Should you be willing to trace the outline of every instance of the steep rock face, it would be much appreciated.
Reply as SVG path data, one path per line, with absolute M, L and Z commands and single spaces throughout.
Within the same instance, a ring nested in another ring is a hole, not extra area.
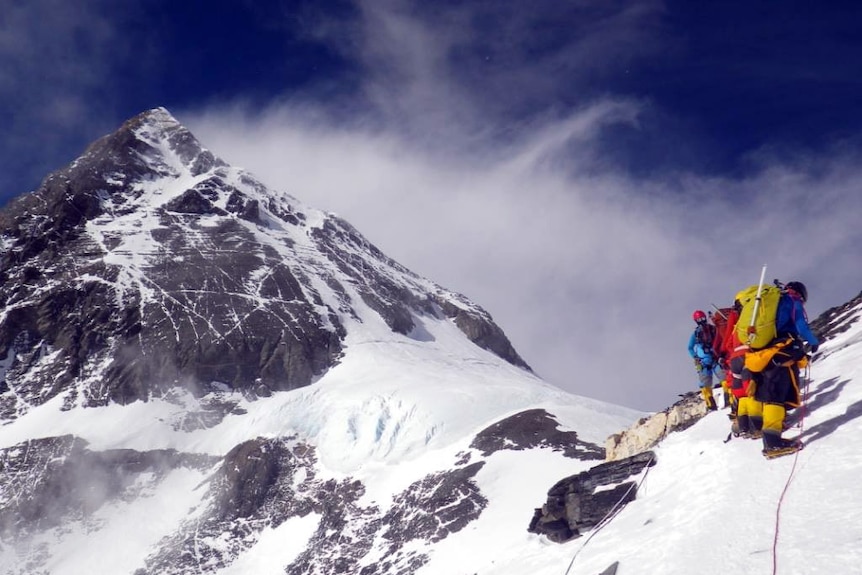
M 341 219 L 301 207 L 293 197 L 272 192 L 248 174 L 229 166 L 206 149 L 165 110 L 157 108 L 130 120 L 115 133 L 96 141 L 74 164 L 49 176 L 36 192 L 20 197 L 0 212 L 0 231 L 4 248 L 0 266 L 0 418 L 11 419 L 60 394 L 66 407 L 127 403 L 162 395 L 181 385 L 200 395 L 224 385 L 258 395 L 305 386 L 337 362 L 344 350 L 347 321 L 367 322 L 365 307 L 380 315 L 392 330 L 409 336 L 419 316 L 450 317 L 473 342 L 529 370 L 488 314 L 462 297 L 415 275 L 388 258 Z

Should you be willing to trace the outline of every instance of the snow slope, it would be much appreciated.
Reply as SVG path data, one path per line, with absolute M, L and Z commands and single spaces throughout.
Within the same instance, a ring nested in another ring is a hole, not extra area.
M 470 567 L 462 572 L 492 575 L 536 574 L 541 575 L 597 575 L 618 561 L 617 575 L 644 574 L 749 574 L 816 575 L 826 573 L 862 573 L 862 492 L 859 487 L 862 459 L 858 438 L 862 436 L 862 324 L 859 306 L 853 312 L 858 319 L 851 329 L 823 345 L 823 357 L 811 365 L 805 413 L 792 416 L 797 425 L 784 433 L 788 437 L 799 435 L 808 445 L 796 455 L 770 461 L 762 458 L 760 441 L 734 439 L 725 443 L 730 428 L 724 411 L 713 412 L 686 431 L 670 435 L 655 451 L 658 463 L 643 474 L 638 498 L 602 529 L 562 545 L 554 545 L 526 533 L 517 534 L 518 524 L 491 524 L 482 536 L 498 544 L 505 529 L 509 543 L 495 546 L 463 545 L 460 550 L 469 549 Z M 422 575 L 456 573 L 458 537 L 441 545 L 434 564 L 417 572 Z M 516 507 L 520 498 L 509 496 L 509 502 L 498 505 Z
M 656 450 L 658 464 L 642 474 L 638 497 L 602 529 L 559 546 L 525 531 L 534 507 L 542 505 L 547 489 L 561 478 L 588 468 L 590 463 L 569 460 L 550 450 L 502 451 L 492 454 L 475 479 L 490 502 L 478 520 L 437 544 L 416 540 L 416 547 L 431 548 L 431 560 L 416 575 L 482 574 L 597 575 L 618 561 L 617 575 L 652 573 L 774 573 L 778 574 L 862 573 L 862 495 L 858 489 L 862 453 L 855 441 L 862 431 L 862 321 L 823 345 L 823 357 L 812 365 L 804 415 L 786 435 L 800 435 L 808 444 L 800 454 L 768 462 L 760 454 L 760 442 L 735 438 L 725 443 L 729 428 L 725 411 L 713 412 L 688 430 L 670 435 Z M 214 453 L 246 436 L 300 432 L 314 438 L 326 453 L 324 466 L 334 475 L 350 472 L 369 484 L 365 499 L 382 502 L 420 475 L 446 467 L 453 453 L 466 449 L 479 421 L 530 405 L 542 405 L 595 441 L 625 425 L 630 412 L 557 392 L 515 370 L 502 380 L 488 369 L 495 356 L 469 347 L 449 349 L 449 359 L 437 363 L 408 341 L 395 338 L 387 344 L 401 353 L 382 353 L 383 341 L 354 342 L 355 356 L 314 386 L 246 405 L 248 415 L 231 417 L 215 429 L 187 435 L 169 431 L 170 407 L 158 402 L 59 414 L 45 406 L 15 425 L 0 429 L 3 447 L 19 441 L 20 434 L 74 432 L 102 445 L 180 446 Z M 56 559 L 49 574 L 90 573 L 95 552 L 108 573 L 133 573 L 158 529 L 151 522 L 177 522 L 177 504 L 190 505 L 202 475 L 178 472 L 155 493 L 145 493 L 127 505 L 104 509 L 74 533 L 64 535 L 58 548 L 49 533 L 43 541 Z M 218 573 L 282 573 L 314 528 L 314 516 L 292 520 L 262 535 L 256 545 Z M 2 549 L 3 573 L 23 573 L 11 549 Z M 429 331 L 445 343 L 447 325 L 428 325 Z M 466 380 L 479 384 L 469 395 L 461 387 Z M 129 535 L 120 539 L 108 537 L 121 529 Z M 136 427 L 119 434 L 120 422 Z
M 251 401 L 228 392 L 244 413 L 228 416 L 216 427 L 187 432 L 176 428 L 197 401 L 190 396 L 98 408 L 60 409 L 60 398 L 35 408 L 0 430 L 0 447 L 10 447 L 28 439 L 71 434 L 84 438 L 93 450 L 121 449 L 149 450 L 170 448 L 185 452 L 223 456 L 238 443 L 258 437 L 296 436 L 317 447 L 322 473 L 338 478 L 350 475 L 368 486 L 364 502 L 384 504 L 423 475 L 451 467 L 455 454 L 467 449 L 475 433 L 506 416 L 540 406 L 557 415 L 564 428 L 577 429 L 580 439 L 602 444 L 607 436 L 634 421 L 639 412 L 568 394 L 543 382 L 535 376 L 470 343 L 449 320 L 425 318 L 422 342 L 391 332 L 384 323 L 351 326 L 345 359 L 312 386 Z M 134 573 L 162 535 L 192 516 L 185 513 L 199 503 L 207 473 L 184 470 L 174 472 L 154 490 L 144 485 L 137 500 L 106 506 L 86 520 L 49 531 L 32 541 L 28 550 L 3 548 L 0 573 L 26 573 L 20 559 L 39 545 L 52 556 L 48 573 L 60 575 L 90 572 L 94 553 L 99 556 L 107 573 Z M 465 529 L 464 536 L 485 540 L 484 531 L 500 524 L 512 525 L 511 535 L 520 540 L 547 486 L 557 478 L 587 468 L 588 463 L 569 460 L 549 450 L 530 452 L 502 452 L 478 477 L 492 502 L 477 524 Z M 313 527 L 313 518 L 292 519 L 271 532 L 264 532 L 254 547 L 223 572 L 240 573 L 245 565 L 257 573 L 279 573 L 301 549 Z M 508 500 L 513 491 L 519 494 L 517 504 Z M 289 550 L 276 542 L 293 541 Z M 271 554 L 272 565 L 262 565 Z M 129 534 L 118 540 L 117 533 Z

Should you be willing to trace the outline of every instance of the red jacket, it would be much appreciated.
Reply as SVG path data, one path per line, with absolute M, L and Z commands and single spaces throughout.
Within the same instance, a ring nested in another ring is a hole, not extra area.
M 722 338 L 723 346 L 721 352 L 728 362 L 737 357 L 744 357 L 748 350 L 748 346 L 743 344 L 736 334 L 735 328 L 740 314 L 733 308 L 728 314 L 728 321 Z M 742 387 L 735 389 L 731 387 L 731 391 L 735 397 L 740 398 L 747 395 L 748 380 L 742 382 Z M 727 375 L 728 386 L 733 378 L 729 369 Z

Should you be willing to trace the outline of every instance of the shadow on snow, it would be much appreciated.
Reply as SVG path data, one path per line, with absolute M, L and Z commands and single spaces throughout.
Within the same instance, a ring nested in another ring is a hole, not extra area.
M 788 415 L 788 427 L 798 424 L 802 419 L 837 400 L 850 380 L 839 381 L 837 377 L 825 381 L 818 386 L 811 396 L 805 403 L 805 405 Z M 862 416 L 862 399 L 848 406 L 843 414 L 831 418 L 809 428 L 803 430 L 799 437 L 807 444 L 820 440 L 828 436 L 847 423 Z

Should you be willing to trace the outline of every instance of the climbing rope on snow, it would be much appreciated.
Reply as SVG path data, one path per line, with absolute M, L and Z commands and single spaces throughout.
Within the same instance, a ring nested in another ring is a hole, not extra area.
M 647 476 L 650 468 L 653 464 L 655 460 L 654 454 L 645 465 L 642 476 L 638 482 L 632 484 L 608 512 L 596 525 L 578 550 L 574 554 L 564 574 L 569 575 L 576 558 L 594 536 L 612 520 L 617 515 L 621 512 L 623 503 L 634 488 L 640 488 Z
M 781 510 L 785 496 L 794 477 L 798 461 L 799 451 L 795 451 L 792 466 L 786 482 L 779 499 L 776 509 L 774 534 L 772 552 L 772 559 L 773 563 L 772 574 L 777 575 L 778 571 L 777 554 L 778 541 L 780 532 L 780 518 Z M 804 425 L 805 411 L 807 408 L 807 399 L 810 381 L 810 367 L 806 365 L 804 379 L 805 384 L 803 388 L 802 399 L 799 409 L 800 417 L 799 421 L 800 435 L 804 432 Z

